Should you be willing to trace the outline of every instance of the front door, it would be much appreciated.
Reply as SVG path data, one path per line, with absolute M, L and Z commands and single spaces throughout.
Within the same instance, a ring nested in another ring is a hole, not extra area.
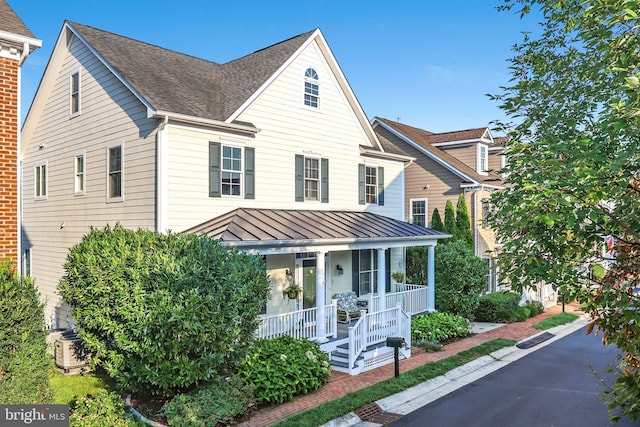
M 303 271 L 303 307 L 304 309 L 316 307 L 316 259 L 306 259 L 302 261 Z

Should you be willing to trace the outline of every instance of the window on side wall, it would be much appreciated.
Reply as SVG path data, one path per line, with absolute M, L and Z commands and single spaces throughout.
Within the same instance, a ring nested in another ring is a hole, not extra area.
M 226 146 L 222 146 L 222 195 L 229 196 L 241 196 L 242 180 L 242 149 L 238 147 Z
M 488 161 L 488 149 L 487 145 L 479 144 L 478 149 L 478 172 L 481 173 L 485 173 L 489 170 Z
M 119 202 L 123 200 L 123 169 L 124 164 L 123 159 L 123 144 L 112 146 L 107 149 L 107 202 Z
M 46 199 L 47 195 L 47 164 L 43 163 L 35 166 L 34 171 L 34 197 L 37 199 Z
M 315 158 L 305 158 L 304 177 L 304 196 L 305 200 L 319 201 L 320 197 L 320 186 L 319 159 Z
M 70 113 L 71 117 L 75 116 L 80 114 L 81 110 L 81 95 L 80 72 L 78 71 L 75 72 L 70 75 Z
M 245 147 L 229 144 L 225 144 L 215 141 L 209 141 L 209 197 L 243 197 L 246 199 L 255 199 L 255 149 L 252 147 Z
M 384 168 L 382 167 L 368 165 L 362 164 L 358 164 L 358 173 L 359 189 L 358 194 L 359 200 L 359 204 L 376 204 L 380 206 L 384 206 Z
M 428 226 L 426 217 L 427 209 L 427 199 L 410 199 L 410 223 L 424 227 Z
M 320 157 L 313 156 L 295 155 L 295 202 L 318 201 L 322 203 L 329 203 L 329 159 Z
M 27 248 L 23 250 L 23 257 L 22 261 L 23 263 L 22 268 L 23 266 L 22 275 L 25 276 L 31 276 L 31 248 Z
M 308 68 L 305 72 L 304 79 L 304 105 L 313 108 L 319 108 L 319 78 L 316 70 L 312 68 Z
M 79 154 L 74 157 L 74 195 L 81 195 L 85 194 L 85 158 L 84 154 Z
M 486 229 L 491 228 L 490 227 L 487 221 L 487 218 L 491 210 L 491 208 L 490 199 L 487 198 L 483 198 L 481 202 L 482 206 L 482 221 L 481 219 L 483 229 Z

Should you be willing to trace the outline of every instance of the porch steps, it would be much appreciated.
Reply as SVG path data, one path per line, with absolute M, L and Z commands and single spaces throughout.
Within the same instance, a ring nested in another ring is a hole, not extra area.
M 352 369 L 356 370 L 359 372 L 365 371 L 369 360 L 380 357 L 381 354 L 393 353 L 393 349 L 386 347 L 386 343 L 380 343 L 368 347 L 360 354 L 356 360 Z M 335 351 L 331 354 L 331 365 L 333 369 L 342 372 L 349 373 L 348 352 L 349 344 L 345 343 L 337 346 Z

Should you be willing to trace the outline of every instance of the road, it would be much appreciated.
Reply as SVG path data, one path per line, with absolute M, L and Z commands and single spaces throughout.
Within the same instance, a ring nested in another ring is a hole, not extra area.
M 633 422 L 626 418 L 617 423 L 610 423 L 605 405 L 601 398 L 601 393 L 604 389 L 598 376 L 592 374 L 595 369 L 601 377 L 612 379 L 604 373 L 619 352 L 615 347 L 602 345 L 601 336 L 587 335 L 585 327 L 530 354 L 483 378 L 467 385 L 419 409 L 388 425 L 390 427 L 460 427 L 540 427 L 544 426 L 571 427 L 599 427 L 610 426 L 619 427 L 640 426 L 640 422 Z

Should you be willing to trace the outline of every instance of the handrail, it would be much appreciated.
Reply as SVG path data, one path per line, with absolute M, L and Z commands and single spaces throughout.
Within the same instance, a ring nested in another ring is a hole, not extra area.
M 402 306 L 404 311 L 410 314 L 415 314 L 425 312 L 428 306 L 428 287 L 423 285 L 402 284 L 397 286 L 404 289 L 403 291 L 389 293 L 385 294 L 385 303 L 386 307 L 395 307 L 399 302 Z M 377 295 L 373 295 L 369 297 L 369 312 L 377 312 L 380 308 L 380 301 L 381 297 Z
M 288 335 L 298 339 L 309 339 L 326 338 L 316 336 L 316 324 L 318 316 L 318 308 L 312 308 L 274 315 L 262 316 L 256 334 L 258 338 L 274 339 L 281 336 Z M 325 331 L 327 336 L 337 336 L 337 308 L 336 304 L 325 305 Z

